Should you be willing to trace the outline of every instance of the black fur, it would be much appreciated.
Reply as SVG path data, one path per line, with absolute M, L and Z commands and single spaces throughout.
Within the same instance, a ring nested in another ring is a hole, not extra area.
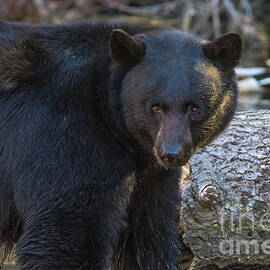
M 234 113 L 237 93 L 232 70 L 227 71 L 222 63 L 214 62 L 204 55 L 203 49 L 205 42 L 173 29 L 154 29 L 137 26 L 86 23 L 54 26 L 46 25 L 31 25 L 1 22 L 0 30 L 0 239 L 8 251 L 16 242 L 16 255 L 23 270 L 34 270 L 109 269 L 110 263 L 112 269 L 133 270 L 137 269 L 166 270 L 177 270 L 178 244 L 178 207 L 179 203 L 178 184 L 179 169 L 167 169 L 165 165 L 177 167 L 184 163 L 197 148 L 209 142 L 225 128 Z M 181 141 L 185 147 L 183 156 L 175 159 L 173 165 L 159 160 L 159 150 L 171 141 Z M 155 116 L 150 108 L 155 100 L 167 106 L 164 112 Z M 201 108 L 194 116 L 187 108 L 194 102 Z M 154 156 L 153 147 L 157 149 Z M 181 138 L 188 138 L 188 142 Z

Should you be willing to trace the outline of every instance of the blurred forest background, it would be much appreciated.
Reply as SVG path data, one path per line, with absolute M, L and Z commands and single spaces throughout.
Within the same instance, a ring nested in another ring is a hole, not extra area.
M 0 0 L 0 18 L 13 21 L 22 21 L 34 23 L 40 22 L 45 23 L 49 22 L 56 24 L 63 22 L 76 22 L 84 20 L 110 20 L 114 22 L 133 22 L 150 24 L 155 25 L 170 25 L 192 33 L 198 34 L 206 38 L 210 39 L 228 31 L 236 31 L 242 34 L 244 38 L 244 55 L 242 64 L 246 66 L 265 65 L 266 59 L 270 58 L 270 0 L 255 0 L 253 1 L 245 0 L 176 0 L 172 1 L 168 0 L 53 0 Z
M 262 92 L 261 90 L 251 95 L 249 90 L 254 90 L 252 85 L 243 85 L 248 88 L 248 96 L 240 99 L 240 103 L 245 104 L 240 109 L 270 108 L 270 14 L 270 0 L 177 0 L 0 0 L 0 19 L 15 21 L 22 21 L 32 23 L 52 23 L 57 24 L 65 22 L 77 22 L 85 20 L 110 20 L 111 22 L 118 23 L 126 22 L 131 23 L 141 23 L 160 26 L 173 26 L 182 30 L 196 34 L 208 39 L 212 39 L 223 33 L 233 31 L 239 32 L 244 40 L 242 61 L 241 66 L 248 67 L 264 67 L 264 70 L 259 71 L 259 77 L 255 77 L 255 85 L 257 80 L 264 79 L 269 77 L 269 82 L 265 80 L 268 90 Z M 255 70 L 255 73 L 247 74 L 247 77 L 258 74 Z

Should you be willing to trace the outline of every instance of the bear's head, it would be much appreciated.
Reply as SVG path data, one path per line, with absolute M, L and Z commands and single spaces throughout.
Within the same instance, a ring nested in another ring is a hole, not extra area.
M 111 50 L 115 63 L 115 74 L 124 73 L 121 83 L 121 98 L 122 110 L 128 130 L 147 151 L 155 156 L 159 164 L 167 168 L 175 168 L 181 166 L 187 162 L 196 149 L 209 143 L 227 126 L 235 111 L 237 100 L 238 90 L 235 78 L 234 68 L 240 60 L 241 52 L 241 40 L 239 35 L 235 33 L 226 34 L 213 41 L 206 41 L 174 29 L 161 30 L 151 33 L 132 36 L 122 30 L 114 29 L 111 36 Z

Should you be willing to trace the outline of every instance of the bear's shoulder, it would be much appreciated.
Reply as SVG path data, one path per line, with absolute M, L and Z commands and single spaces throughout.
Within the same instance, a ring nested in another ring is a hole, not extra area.
M 4 91 L 15 88 L 19 85 L 30 84 L 44 80 L 48 73 L 56 69 L 61 78 L 61 72 L 67 76 L 69 72 L 74 75 L 74 69 L 78 70 L 86 67 L 96 69 L 95 58 L 104 59 L 107 64 L 109 57 L 109 41 L 111 33 L 114 28 L 121 28 L 133 35 L 150 31 L 154 28 L 136 25 L 123 25 L 108 23 L 103 23 L 89 22 L 55 25 L 45 24 L 30 25 L 29 24 L 0 21 L 0 75 L 1 91 Z
M 15 23 L 14 24 L 1 21 L 0 24 L 0 73 L 1 91 L 3 91 L 16 88 L 17 86 L 26 82 L 32 83 L 38 78 L 38 74 L 41 75 L 45 69 L 46 62 L 50 59 L 48 50 L 40 43 L 31 30 L 31 27 L 25 24 L 20 25 Z

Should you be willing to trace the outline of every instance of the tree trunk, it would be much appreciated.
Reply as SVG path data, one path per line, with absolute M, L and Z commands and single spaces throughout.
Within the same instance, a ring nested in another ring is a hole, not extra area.
M 182 176 L 181 195 L 182 199 L 181 212 L 181 225 L 183 241 L 195 256 L 189 269 L 193 270 L 204 269 L 269 269 L 270 261 L 270 111 L 238 112 L 229 127 L 221 136 L 210 145 L 197 152 L 190 161 L 192 172 L 190 176 L 191 181 L 187 180 L 187 175 Z M 238 268 L 235 266 L 244 264 L 249 266 Z M 212 268 L 208 265 L 217 265 Z

